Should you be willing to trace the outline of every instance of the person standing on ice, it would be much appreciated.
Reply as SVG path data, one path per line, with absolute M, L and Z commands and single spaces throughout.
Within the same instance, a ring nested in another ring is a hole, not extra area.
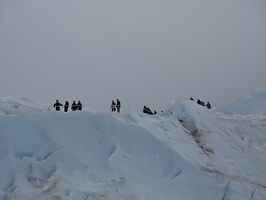
M 77 110 L 77 106 L 74 100 L 71 107 L 72 112 L 73 111 L 76 111 Z
M 77 106 L 77 110 L 81 110 L 80 111 L 82 110 L 82 105 L 80 101 L 78 101 Z
M 110 108 L 112 112 L 115 112 L 116 110 L 116 105 L 114 101 L 112 101 L 111 106 Z
M 64 106 L 60 103 L 59 102 L 57 99 L 56 102 L 53 106 L 56 110 L 56 111 L 60 111 L 60 106 Z
M 121 104 L 119 100 L 120 99 L 117 99 L 116 108 L 117 108 L 117 112 L 121 113 L 120 112 Z
M 64 107 L 64 112 L 68 112 L 69 104 L 68 100 L 67 102 L 66 100 Z

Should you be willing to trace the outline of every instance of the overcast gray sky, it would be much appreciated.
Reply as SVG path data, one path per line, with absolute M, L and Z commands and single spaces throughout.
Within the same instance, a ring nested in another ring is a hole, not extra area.
M 66 100 L 79 100 L 88 105 L 109 105 L 113 99 L 119 98 L 123 106 L 131 105 L 132 110 L 137 111 L 145 105 L 158 110 L 162 109 L 172 100 L 187 100 L 190 96 L 210 102 L 213 106 L 218 107 L 224 106 L 249 95 L 252 91 L 266 85 L 266 0 L 225 0 L 219 1 L 205 0 L 54 0 L 0 0 L 0 96 L 26 97 L 47 104 L 52 104 L 58 98 L 62 103 Z

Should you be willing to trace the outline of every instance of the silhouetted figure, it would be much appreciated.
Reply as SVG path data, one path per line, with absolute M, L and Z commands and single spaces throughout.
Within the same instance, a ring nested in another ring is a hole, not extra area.
M 144 106 L 143 111 L 143 113 L 147 113 L 147 109 L 146 106 Z
M 151 115 L 153 115 L 153 112 L 149 109 L 151 108 L 147 107 L 147 111 L 149 111 L 147 113 Z
M 201 104 L 201 100 L 199 99 L 198 98 L 197 102 L 200 106 Z
M 190 99 L 191 101 L 195 101 L 194 100 L 191 96 Z
M 119 100 L 120 99 L 117 99 L 116 108 L 117 108 L 117 112 L 121 113 L 120 112 L 121 104 Z
M 150 114 L 148 115 L 153 115 L 153 113 L 150 109 L 149 107 L 145 106 L 144 105 L 143 112 L 143 113 Z
M 209 102 L 207 102 L 206 107 L 209 109 L 211 109 L 211 106 Z
M 64 106 L 60 103 L 59 102 L 57 99 L 56 102 L 53 106 L 56 110 L 56 111 L 60 111 L 60 106 Z
M 68 112 L 69 104 L 68 100 L 67 102 L 66 100 L 64 107 L 64 112 Z
M 76 111 L 77 109 L 77 105 L 75 101 L 73 101 L 71 108 L 72 111 Z
M 82 110 L 82 105 L 80 101 L 78 101 L 77 106 L 77 110 L 81 110 L 80 111 Z
M 158 114 L 157 113 L 156 109 L 155 111 L 154 109 L 154 115 Z
M 205 106 L 205 103 L 199 99 L 198 98 L 197 103 L 200 105 Z
M 116 105 L 114 101 L 112 101 L 111 106 L 110 108 L 112 112 L 115 112 L 116 110 Z

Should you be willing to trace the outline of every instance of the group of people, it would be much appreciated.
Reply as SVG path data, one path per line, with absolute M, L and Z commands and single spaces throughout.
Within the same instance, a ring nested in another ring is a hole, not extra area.
M 71 110 L 74 111 L 78 110 L 81 111 L 82 109 L 82 104 L 79 100 L 77 104 L 74 100 L 71 106 Z M 52 106 L 54 107 L 56 111 L 60 111 L 60 107 L 62 106 L 63 108 L 63 105 L 58 101 L 60 100 L 56 100 L 56 103 Z M 65 101 L 64 108 L 64 112 L 68 112 L 69 104 L 69 102 L 67 101 Z
M 211 104 L 210 106 L 209 100 L 206 105 L 203 100 L 202 102 L 199 98 L 197 101 L 197 102 L 199 105 L 204 106 L 205 106 L 209 109 L 211 109 Z M 191 97 L 190 96 L 190 100 L 194 101 L 195 100 Z
M 54 107 L 56 111 L 60 111 L 60 108 L 61 106 L 64 107 L 64 112 L 68 112 L 69 104 L 69 103 L 70 102 L 66 101 L 64 106 L 58 101 L 60 100 L 56 100 L 56 104 L 55 102 L 53 106 Z M 112 101 L 110 109 L 111 109 L 113 113 L 114 112 L 117 110 L 117 112 L 120 112 L 121 104 L 120 100 L 118 98 L 116 104 L 114 100 Z M 82 105 L 81 101 L 77 101 L 79 102 L 77 104 L 74 100 L 71 106 L 71 110 L 74 111 L 78 110 L 81 111 L 82 109 Z
M 56 100 L 56 103 L 52 106 L 54 107 L 56 111 L 60 111 L 60 108 L 61 106 L 64 107 L 64 112 L 68 112 L 69 104 L 68 100 L 67 102 L 66 100 L 64 106 L 58 101 L 60 100 Z M 120 113 L 121 103 L 119 99 L 118 98 L 116 102 L 113 100 L 110 108 L 112 112 L 116 112 L 116 111 Z M 81 111 L 82 109 L 82 104 L 79 100 L 77 104 L 74 100 L 71 106 L 71 110 L 74 111 L 78 110 Z M 156 109 L 153 113 L 148 106 L 144 106 L 143 111 L 143 113 L 150 114 L 148 115 L 153 115 L 157 114 Z M 198 99 L 197 102 L 200 105 L 205 106 L 209 109 L 211 109 L 211 106 L 209 102 L 208 101 L 206 105 L 202 100 Z M 195 100 L 191 97 L 190 96 L 190 100 L 194 101 Z
M 203 100 L 202 102 L 199 98 L 197 101 L 197 103 L 200 105 L 205 106 L 209 109 L 211 109 L 211 106 L 209 102 L 208 101 L 206 105 Z
M 150 114 L 148 115 L 153 115 L 157 114 L 156 110 L 153 112 L 151 111 L 149 107 L 145 106 L 144 105 L 143 112 L 143 113 Z
M 118 98 L 116 104 L 114 100 L 113 100 L 111 104 L 111 107 L 110 108 L 112 112 L 116 112 L 114 111 L 118 110 L 116 111 L 120 113 L 121 103 L 119 99 Z

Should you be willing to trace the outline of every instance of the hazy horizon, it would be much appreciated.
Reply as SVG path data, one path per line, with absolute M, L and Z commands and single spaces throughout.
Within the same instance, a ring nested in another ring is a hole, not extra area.
M 126 105 L 136 106 L 136 111 L 145 104 L 156 110 L 162 109 L 172 100 L 185 100 L 191 97 L 205 101 L 210 101 L 213 106 L 218 107 L 225 106 L 237 100 L 248 96 L 252 91 L 265 85 L 266 63 L 266 1 L 230 0 L 215 2 L 210 0 L 198 1 L 161 1 L 155 0 L 133 1 L 127 0 L 99 1 L 93 0 L 89 1 L 79 0 L 74 2 L 69 0 L 45 1 L 26 0 L 22 1 L 2 0 L 0 4 L 0 59 L 1 73 L 0 77 L 1 91 L 1 96 L 8 96 L 25 97 L 48 104 L 53 104 L 57 98 L 62 102 L 76 100 L 80 100 L 87 105 L 108 105 L 118 97 L 121 101 L 123 110 Z

